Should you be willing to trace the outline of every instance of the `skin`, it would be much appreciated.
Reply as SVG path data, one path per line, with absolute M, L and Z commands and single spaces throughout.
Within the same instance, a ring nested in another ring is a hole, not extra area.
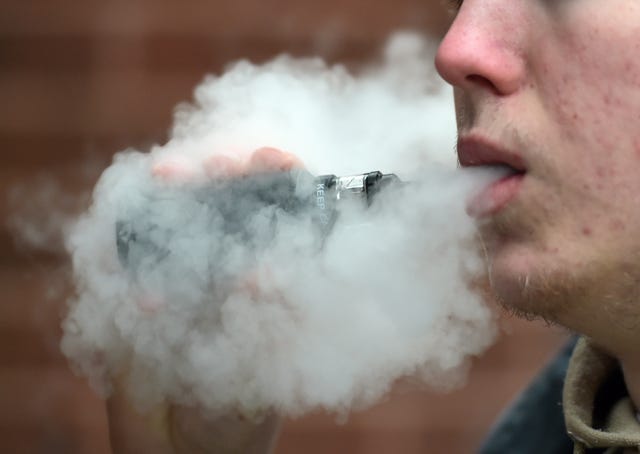
M 250 420 L 238 414 L 218 415 L 209 414 L 200 409 L 166 404 L 149 412 L 139 412 L 132 407 L 124 392 L 117 392 L 107 403 L 111 449 L 114 453 L 129 454 L 147 453 L 168 454 L 202 454 L 206 453 L 227 454 L 262 454 L 270 452 L 274 448 L 280 420 L 276 415 L 270 415 L 258 422 Z
M 640 3 L 635 0 L 466 0 L 460 4 L 452 24 L 437 53 L 436 66 L 442 77 L 454 86 L 459 137 L 482 137 L 521 156 L 527 171 L 516 197 L 503 210 L 479 220 L 488 262 L 492 289 L 499 300 L 513 311 L 554 321 L 589 337 L 620 360 L 632 399 L 640 408 L 640 364 L 637 351 L 640 344 L 640 234 L 640 127 L 640 58 Z

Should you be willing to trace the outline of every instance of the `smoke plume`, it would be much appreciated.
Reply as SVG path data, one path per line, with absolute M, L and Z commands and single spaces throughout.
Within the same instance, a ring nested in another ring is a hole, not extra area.
M 468 194 L 488 177 L 456 169 L 454 147 L 455 129 L 450 90 L 437 81 L 432 68 L 433 46 L 418 36 L 404 33 L 392 37 L 380 62 L 354 75 L 341 65 L 330 66 L 319 59 L 295 59 L 284 55 L 260 66 L 240 60 L 221 75 L 209 76 L 196 88 L 193 102 L 177 108 L 169 142 L 145 152 L 126 150 L 119 153 L 96 185 L 90 209 L 76 222 L 66 241 L 73 260 L 76 294 L 70 302 L 62 348 L 73 364 L 106 394 L 113 377 L 120 377 L 140 408 L 166 400 L 223 411 L 236 408 L 248 414 L 271 408 L 293 417 L 318 408 L 341 414 L 376 403 L 400 377 L 415 377 L 438 388 L 463 383 L 469 358 L 482 352 L 492 341 L 495 334 L 491 312 L 469 288 L 468 279 L 480 271 L 481 263 L 470 244 L 475 228 L 463 209 Z M 236 200 L 220 181 L 208 176 L 202 163 L 212 156 L 242 157 L 266 145 L 299 155 L 309 173 L 347 175 L 379 170 L 396 174 L 411 184 L 383 193 L 369 210 L 345 205 L 330 233 L 320 239 L 312 219 L 271 204 Z M 168 182 L 151 175 L 154 164 L 173 161 L 191 169 L 189 179 Z M 116 240 L 116 225 L 124 226 L 134 246 L 123 253 Z

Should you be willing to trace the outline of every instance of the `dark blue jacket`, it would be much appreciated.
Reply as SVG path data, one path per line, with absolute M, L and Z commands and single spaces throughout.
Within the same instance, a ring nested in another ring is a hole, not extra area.
M 576 339 L 572 339 L 534 380 L 530 385 L 501 417 L 480 449 L 478 454 L 571 454 L 573 450 L 573 442 L 566 432 L 561 403 L 564 380 L 571 354 L 575 345 Z

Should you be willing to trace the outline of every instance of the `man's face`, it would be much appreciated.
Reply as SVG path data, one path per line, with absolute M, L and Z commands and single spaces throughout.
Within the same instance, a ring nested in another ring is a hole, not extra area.
M 625 301 L 637 298 L 640 287 L 640 2 L 633 0 L 465 0 L 437 53 L 436 64 L 441 75 L 455 87 L 460 160 L 463 165 L 509 164 L 517 172 L 495 183 L 471 202 L 468 210 L 479 219 L 489 262 L 492 285 L 499 299 L 516 309 L 546 317 L 585 332 L 595 316 L 611 322 L 635 313 Z

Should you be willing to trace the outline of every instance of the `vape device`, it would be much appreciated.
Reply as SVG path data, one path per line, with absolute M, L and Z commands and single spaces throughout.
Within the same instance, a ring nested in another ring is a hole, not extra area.
M 326 237 L 330 232 L 344 204 L 356 204 L 366 209 L 382 190 L 403 185 L 395 174 L 384 174 L 378 171 L 346 176 L 326 175 L 315 177 L 304 171 L 283 172 L 259 174 L 238 178 L 215 181 L 207 185 L 194 188 L 173 190 L 192 191 L 193 200 L 200 209 L 215 214 L 216 228 L 221 228 L 223 232 L 234 235 L 251 247 L 252 239 L 246 229 L 246 223 L 252 215 L 266 207 L 272 207 L 271 214 L 281 210 L 290 215 L 310 218 L 312 228 L 317 229 L 319 237 Z M 162 245 L 176 234 L 176 227 L 158 225 L 151 215 L 150 204 L 157 203 L 151 196 L 146 207 L 142 206 L 139 210 L 119 219 L 116 224 L 116 239 L 119 261 L 126 268 L 134 272 L 143 259 L 157 263 L 167 258 L 169 252 Z M 262 238 L 260 244 L 264 244 L 264 237 L 269 235 L 269 231 L 261 233 Z

